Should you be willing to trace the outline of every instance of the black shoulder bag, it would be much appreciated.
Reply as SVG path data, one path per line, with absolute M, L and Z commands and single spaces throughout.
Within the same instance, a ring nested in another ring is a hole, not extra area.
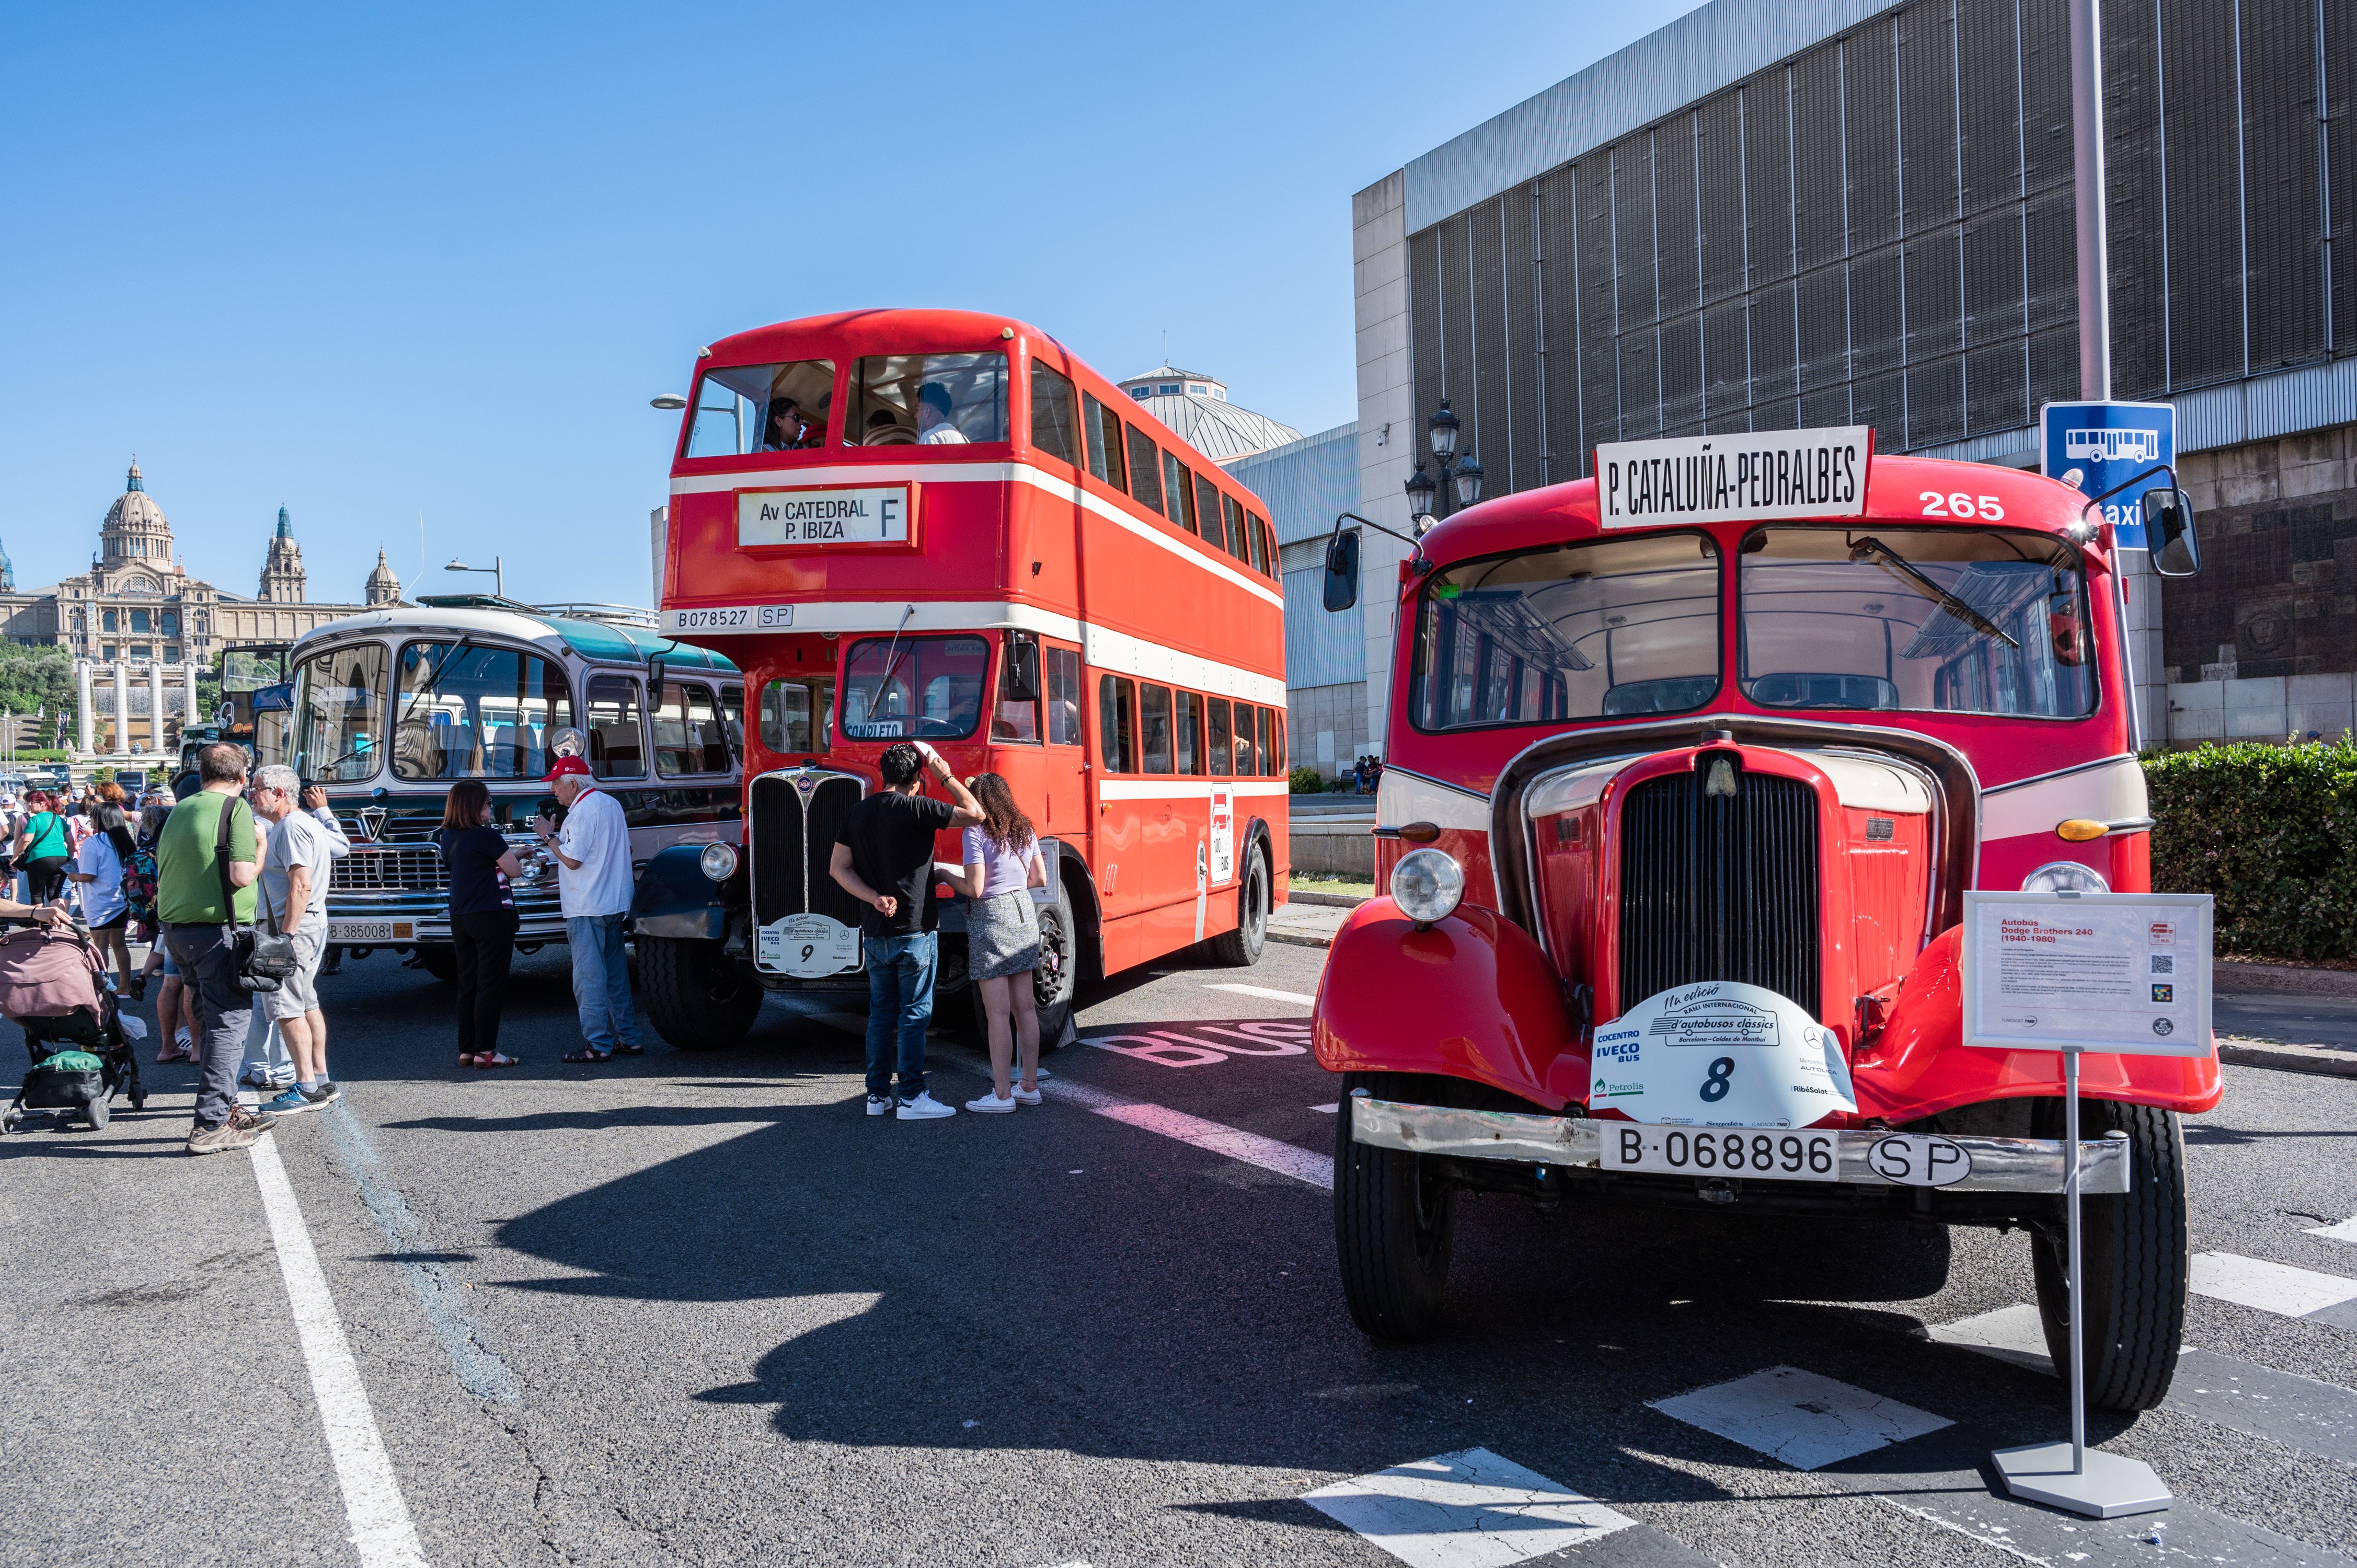
M 243 808 L 242 800 L 233 797 L 225 801 L 219 819 L 216 844 L 216 864 L 225 914 L 224 940 L 233 954 L 238 983 L 249 993 L 267 993 L 279 991 L 283 981 L 296 973 L 300 966 L 293 938 L 277 930 L 274 910 L 257 877 L 257 894 L 269 927 L 265 931 L 235 923 L 234 898 L 229 871 L 231 833 L 234 812 Z M 261 848 L 261 834 L 256 827 L 257 847 Z

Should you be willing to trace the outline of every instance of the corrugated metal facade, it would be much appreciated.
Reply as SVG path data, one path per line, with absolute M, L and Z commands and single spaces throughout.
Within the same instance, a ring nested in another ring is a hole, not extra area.
M 1357 425 L 1351 423 L 1224 465 L 1226 471 L 1265 500 L 1281 547 L 1323 539 L 1332 531 L 1337 514 L 1358 508 Z M 1292 564 L 1283 574 L 1287 686 L 1295 691 L 1363 680 L 1366 657 L 1364 622 L 1360 607 L 1330 614 L 1322 606 L 1323 566 L 1321 554 L 1309 564 Z
M 1583 476 L 1602 440 L 1855 422 L 1873 424 L 1883 450 L 2011 445 L 2042 402 L 2079 393 L 2065 0 L 1911 0 L 1409 235 L 1410 333 L 1418 413 L 1448 398 L 1497 494 Z M 2115 397 L 2166 398 L 2357 352 L 2357 156 L 2348 112 L 2357 64 L 2357 4 L 2350 0 L 2104 0 Z

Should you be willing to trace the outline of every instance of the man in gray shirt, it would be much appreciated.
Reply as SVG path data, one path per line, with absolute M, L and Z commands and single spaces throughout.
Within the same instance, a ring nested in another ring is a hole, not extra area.
M 327 1028 L 315 985 L 327 936 L 326 897 L 336 846 L 311 815 L 299 809 L 300 779 L 291 768 L 274 764 L 256 772 L 253 788 L 255 813 L 271 825 L 261 868 L 262 922 L 293 937 L 299 964 L 276 991 L 258 997 L 282 1035 L 296 1066 L 296 1083 L 267 1104 L 271 1112 L 281 1115 L 324 1108 L 340 1094 L 326 1069 Z

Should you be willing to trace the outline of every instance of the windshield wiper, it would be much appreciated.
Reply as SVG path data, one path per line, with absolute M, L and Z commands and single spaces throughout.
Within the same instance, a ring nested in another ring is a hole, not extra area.
M 887 660 L 883 671 L 870 693 L 866 710 L 872 724 L 882 695 L 897 670 L 901 632 L 914 614 L 914 604 L 908 604 L 895 629 L 891 643 L 888 645 Z
M 470 638 L 461 636 L 461 639 L 451 647 L 450 651 L 436 665 L 424 684 L 413 693 L 409 703 L 396 721 L 396 728 L 409 721 L 416 713 L 419 705 L 435 693 L 444 677 L 449 672 L 464 652 L 472 646 Z
M 1938 605 L 1952 617 L 1977 631 L 2003 641 L 2008 647 L 2018 650 L 2020 644 L 1972 606 L 1911 564 L 1878 540 L 1869 537 L 1853 546 L 1848 559 L 1854 563 L 1870 560 Z

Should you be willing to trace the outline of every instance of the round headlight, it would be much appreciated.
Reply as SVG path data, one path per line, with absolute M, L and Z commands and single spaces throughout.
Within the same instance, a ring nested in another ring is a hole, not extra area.
M 720 842 L 705 845 L 701 854 L 700 867 L 706 878 L 716 883 L 724 882 L 735 874 L 739 862 L 738 853 L 734 846 Z
M 1429 925 L 1448 916 L 1458 906 L 1465 890 L 1463 868 L 1448 854 L 1437 848 L 1422 848 L 1403 856 L 1391 873 L 1390 894 L 1400 909 L 1416 923 Z
M 2025 880 L 2020 890 L 2030 893 L 2106 893 L 2110 891 L 2107 881 L 2092 868 L 2074 861 L 2059 861 L 2038 867 Z

